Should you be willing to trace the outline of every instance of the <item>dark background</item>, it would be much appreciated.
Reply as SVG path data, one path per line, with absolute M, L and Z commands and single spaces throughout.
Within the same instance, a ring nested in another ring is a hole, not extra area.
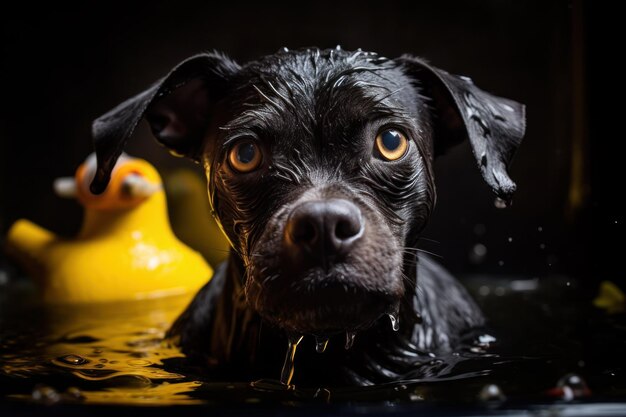
M 611 108 L 602 98 L 610 82 L 606 71 L 612 62 L 598 52 L 611 40 L 603 15 L 612 13 L 588 2 L 523 2 L 507 0 L 453 2 L 449 1 L 399 3 L 386 1 L 343 3 L 335 1 L 298 2 L 292 6 L 259 2 L 249 5 L 238 2 L 92 2 L 77 6 L 24 6 L 2 15 L 2 77 L 0 124 L 0 231 L 3 236 L 11 223 L 22 216 L 62 234 L 76 233 L 82 211 L 74 201 L 61 200 L 52 193 L 51 181 L 58 176 L 70 176 L 91 150 L 90 133 L 91 120 L 149 85 L 185 57 L 207 49 L 222 50 L 241 63 L 284 47 L 314 46 L 372 50 L 392 58 L 406 52 L 418 55 L 449 71 L 470 76 L 483 89 L 527 104 L 528 131 L 515 160 L 510 173 L 519 186 L 512 209 L 495 209 L 491 192 L 483 183 L 468 145 L 460 146 L 437 162 L 438 207 L 424 236 L 423 248 L 442 256 L 444 265 L 456 272 L 481 272 L 530 276 L 561 274 L 579 277 L 591 285 L 603 279 L 617 280 L 621 245 L 612 243 L 623 229 L 623 213 L 614 193 L 621 188 L 614 167 L 619 167 L 617 150 L 601 144 L 618 140 Z M 193 164 L 173 158 L 152 140 L 145 125 L 141 127 L 127 149 L 130 154 L 143 157 L 162 168 Z M 468 255 L 477 242 L 487 246 L 487 257 L 481 262 L 473 262 Z

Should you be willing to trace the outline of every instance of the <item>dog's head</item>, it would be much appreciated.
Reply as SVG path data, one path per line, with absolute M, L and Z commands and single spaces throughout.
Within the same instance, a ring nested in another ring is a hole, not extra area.
M 483 176 L 499 198 L 509 200 L 516 187 L 505 170 L 522 138 L 525 124 L 523 105 L 480 91 L 468 78 L 451 75 L 411 56 L 388 60 L 374 53 L 337 50 L 284 50 L 241 67 L 219 53 L 206 53 L 187 59 L 149 89 L 123 103 L 94 122 L 94 136 L 99 168 L 91 189 L 98 194 L 106 187 L 113 165 L 138 122 L 145 116 L 158 140 L 176 154 L 188 156 L 204 165 L 213 211 L 245 268 L 245 287 L 248 304 L 269 321 L 289 331 L 319 335 L 364 328 L 386 313 L 396 311 L 410 283 L 405 268 L 415 262 L 414 246 L 435 202 L 432 159 L 453 145 L 468 138 Z

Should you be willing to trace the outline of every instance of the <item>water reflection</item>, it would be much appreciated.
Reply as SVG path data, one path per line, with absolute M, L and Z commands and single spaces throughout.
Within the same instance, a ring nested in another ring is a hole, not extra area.
M 598 308 L 592 316 L 576 302 L 578 284 L 567 277 L 552 277 L 548 279 L 532 278 L 501 279 L 477 277 L 465 281 L 491 320 L 490 325 L 496 338 L 484 333 L 476 335 L 472 343 L 447 354 L 415 357 L 415 370 L 404 375 L 396 375 L 398 382 L 369 387 L 305 387 L 280 384 L 278 380 L 244 381 L 217 381 L 202 367 L 193 367 L 186 363 L 180 351 L 163 340 L 165 332 L 189 301 L 189 296 L 124 303 L 42 308 L 33 303 L 23 294 L 0 293 L 0 397 L 16 400 L 52 404 L 62 403 L 160 405 L 193 404 L 240 405 L 244 404 L 303 405 L 315 403 L 354 404 L 385 404 L 443 403 L 481 405 L 488 408 L 499 407 L 512 401 L 575 401 L 593 394 L 618 398 L 626 393 L 626 384 L 617 381 L 625 370 L 614 359 L 623 354 L 626 328 L 620 314 L 606 314 Z M 328 341 L 319 337 L 311 347 L 323 352 Z M 293 370 L 293 360 L 288 362 L 282 379 L 287 382 Z M 345 338 L 348 348 L 353 339 L 349 333 Z M 314 342 L 305 338 L 304 345 Z
M 3 328 L 1 348 L 0 373 L 3 377 L 28 379 L 35 383 L 39 381 L 54 382 L 62 386 L 71 381 L 76 385 L 84 385 L 85 389 L 80 390 L 81 395 L 66 395 L 46 385 L 35 387 L 31 398 L 47 403 L 73 399 L 91 403 L 116 402 L 144 402 L 177 403 L 198 401 L 177 394 L 193 390 L 199 383 L 187 380 L 179 373 L 164 369 L 164 360 L 184 357 L 179 350 L 163 340 L 166 330 L 190 301 L 191 295 L 135 302 L 70 306 L 57 306 L 35 308 L 28 314 L 18 317 L 11 317 L 11 328 Z M 25 398 L 28 394 L 13 394 L 13 398 Z

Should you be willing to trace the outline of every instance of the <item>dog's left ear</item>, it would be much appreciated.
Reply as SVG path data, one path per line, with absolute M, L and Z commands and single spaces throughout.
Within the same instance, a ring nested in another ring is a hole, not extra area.
M 507 173 L 507 168 L 524 135 L 525 129 L 525 106 L 517 102 L 489 94 L 476 87 L 469 78 L 452 75 L 429 64 L 418 58 L 410 56 L 403 56 L 396 59 L 407 75 L 413 79 L 420 94 L 432 100 L 431 105 L 435 113 L 433 118 L 434 128 L 434 143 L 435 155 L 442 154 L 450 147 L 459 143 L 468 138 L 483 177 L 499 198 L 509 202 L 515 190 L 516 186 Z
M 92 132 L 97 161 L 97 171 L 89 189 L 95 194 L 103 193 L 110 179 L 111 172 L 127 141 L 140 121 L 145 116 L 157 140 L 176 155 L 199 159 L 210 118 L 216 103 L 225 95 L 231 78 L 241 69 L 235 62 L 219 53 L 204 53 L 189 58 L 178 65 L 166 76 L 141 93 L 127 100 L 94 121 L 92 127 Z

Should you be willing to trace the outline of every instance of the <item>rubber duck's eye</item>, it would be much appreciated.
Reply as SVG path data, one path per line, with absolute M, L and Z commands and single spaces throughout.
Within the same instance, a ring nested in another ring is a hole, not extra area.
M 230 150 L 228 156 L 229 163 L 234 170 L 243 173 L 251 172 L 260 166 L 262 159 L 262 154 L 258 145 L 249 139 L 238 141 Z
M 405 135 L 398 130 L 394 129 L 386 129 L 379 133 L 376 138 L 375 144 L 378 151 L 385 160 L 391 161 L 396 160 L 404 156 L 408 148 L 409 144 L 408 140 Z

